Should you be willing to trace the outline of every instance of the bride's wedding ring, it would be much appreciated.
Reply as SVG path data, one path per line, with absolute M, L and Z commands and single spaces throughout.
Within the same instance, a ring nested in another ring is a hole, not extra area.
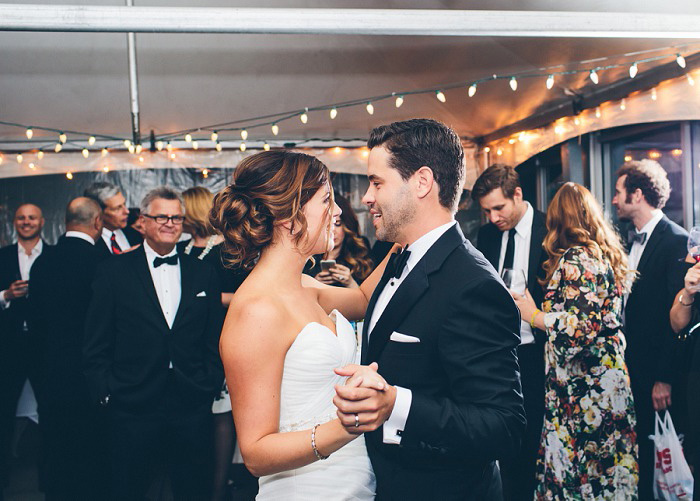
M 356 428 L 360 426 L 359 419 L 359 415 L 357 414 L 355 414 L 355 423 L 354 425 Z

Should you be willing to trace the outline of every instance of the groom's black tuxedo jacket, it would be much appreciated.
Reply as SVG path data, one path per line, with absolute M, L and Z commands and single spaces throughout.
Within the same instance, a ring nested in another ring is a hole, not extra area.
M 174 381 L 180 401 L 186 406 L 198 405 L 212 400 L 223 380 L 223 372 L 218 351 L 218 344 L 223 320 L 220 287 L 216 273 L 210 265 L 187 255 L 180 255 L 181 287 L 181 298 L 172 329 L 168 325 L 161 309 L 142 246 L 134 251 L 115 256 L 99 264 L 93 286 L 92 301 L 87 313 L 83 354 L 85 373 L 93 398 L 99 400 L 110 394 L 110 406 L 135 409 L 147 409 L 163 396 L 169 376 Z M 174 368 L 169 369 L 170 360 Z
M 399 446 L 384 444 L 382 427 L 367 435 L 368 448 L 377 478 L 378 499 L 485 499 L 484 487 L 497 479 L 494 460 L 516 453 L 525 425 L 525 421 L 516 354 L 519 338 L 520 317 L 516 306 L 491 265 L 464 237 L 456 225 L 442 235 L 410 272 L 396 291 L 368 338 L 367 330 L 376 301 L 387 280 L 387 272 L 370 300 L 363 335 L 363 364 L 378 362 L 380 374 L 391 384 L 412 390 L 412 404 Z M 420 343 L 403 343 L 390 340 L 392 331 L 419 338 Z

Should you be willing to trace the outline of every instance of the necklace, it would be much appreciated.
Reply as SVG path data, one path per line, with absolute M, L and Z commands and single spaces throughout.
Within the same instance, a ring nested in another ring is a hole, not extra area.
M 203 260 L 205 256 L 209 253 L 214 246 L 214 243 L 216 239 L 216 235 L 211 235 L 207 241 L 206 245 L 203 250 L 197 258 L 200 260 Z M 184 250 L 184 253 L 188 255 L 190 254 L 194 246 L 194 238 L 192 238 Z

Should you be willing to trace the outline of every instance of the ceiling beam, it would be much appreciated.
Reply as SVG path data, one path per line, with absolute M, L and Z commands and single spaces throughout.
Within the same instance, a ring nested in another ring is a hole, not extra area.
M 550 124 L 561 118 L 577 115 L 583 110 L 595 108 L 605 102 L 619 100 L 637 91 L 646 91 L 656 86 L 663 81 L 682 76 L 691 70 L 700 67 L 700 52 L 685 57 L 686 63 L 686 69 L 682 68 L 674 61 L 659 66 L 640 73 L 634 78 L 625 78 L 606 86 L 589 86 L 570 98 L 548 106 L 523 119 L 478 138 L 473 139 L 479 144 L 486 144 L 528 130 L 536 129 Z
M 339 35 L 407 35 L 446 36 L 534 37 L 681 38 L 700 38 L 700 15 L 658 13 L 607 12 L 515 11 L 424 9 L 320 9 L 284 8 L 147 7 L 27 4 L 0 4 L 0 30 L 7 31 L 196 33 L 318 34 Z

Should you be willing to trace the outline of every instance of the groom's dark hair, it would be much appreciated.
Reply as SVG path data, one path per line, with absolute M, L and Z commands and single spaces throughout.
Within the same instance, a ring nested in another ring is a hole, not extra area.
M 427 166 L 433 171 L 434 178 L 439 188 L 439 198 L 440 204 L 454 212 L 456 210 L 465 175 L 464 152 L 459 136 L 450 128 L 440 122 L 429 119 L 414 119 L 376 127 L 371 131 L 368 143 L 370 149 L 382 145 L 391 155 L 390 166 L 399 172 L 403 180 L 408 180 L 420 167 Z

